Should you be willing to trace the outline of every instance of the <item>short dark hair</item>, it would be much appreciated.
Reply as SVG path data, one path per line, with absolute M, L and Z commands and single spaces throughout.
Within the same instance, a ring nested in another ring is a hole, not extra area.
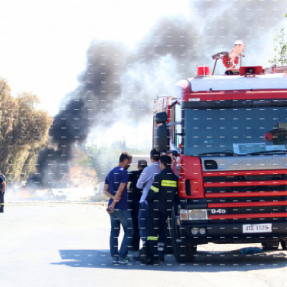
M 166 167 L 170 167 L 172 162 L 172 160 L 170 156 L 166 155 L 164 155 L 160 156 L 160 159 L 159 159 L 162 164 Z
M 121 156 L 120 154 L 119 162 L 122 162 L 127 159 L 129 160 L 132 159 L 132 155 L 127 152 L 122 152 Z
M 146 166 L 147 168 L 147 161 L 145 160 L 138 160 L 138 167 L 144 169 Z
M 150 153 L 150 158 L 156 161 L 158 161 L 160 157 L 160 154 L 155 148 L 151 150 Z

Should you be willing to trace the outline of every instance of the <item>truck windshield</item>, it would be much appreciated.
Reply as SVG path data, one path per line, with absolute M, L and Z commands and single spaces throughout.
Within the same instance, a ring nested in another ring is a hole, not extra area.
M 184 116 L 184 154 L 191 155 L 213 156 L 218 154 L 222 156 L 239 155 L 271 154 L 282 153 L 286 152 L 287 139 L 287 106 L 278 107 L 262 107 L 240 108 L 210 109 L 198 109 L 186 108 Z

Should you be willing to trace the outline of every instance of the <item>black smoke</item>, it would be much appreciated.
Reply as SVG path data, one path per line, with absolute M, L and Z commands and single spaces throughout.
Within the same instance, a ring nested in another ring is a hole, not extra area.
M 170 95 L 175 82 L 182 78 L 191 77 L 196 65 L 208 64 L 212 66 L 211 55 L 224 50 L 230 51 L 235 40 L 239 39 L 244 41 L 249 51 L 253 48 L 258 55 L 264 46 L 273 44 L 264 42 L 264 36 L 270 31 L 274 31 L 284 18 L 287 1 L 263 1 L 259 0 L 247 1 L 232 1 L 202 0 L 200 1 L 190 1 L 189 17 L 180 15 L 160 19 L 146 36 L 141 40 L 136 49 L 131 50 L 119 43 L 103 41 L 94 41 L 88 50 L 86 69 L 80 76 L 78 88 L 66 96 L 66 105 L 55 118 L 49 134 L 54 147 L 40 152 L 37 163 L 37 173 L 32 177 L 32 181 L 37 182 L 42 186 L 48 186 L 60 181 L 68 172 L 68 162 L 72 157 L 74 144 L 84 142 L 92 128 L 99 127 L 109 128 L 117 121 L 122 121 L 136 123 L 146 117 L 151 117 L 153 99 L 158 95 Z

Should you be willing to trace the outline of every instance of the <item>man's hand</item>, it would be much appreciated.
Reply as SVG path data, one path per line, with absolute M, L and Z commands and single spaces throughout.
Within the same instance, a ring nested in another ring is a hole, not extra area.
M 115 200 L 115 198 L 112 203 L 109 205 L 107 209 L 106 209 L 109 214 L 112 214 L 114 211 L 115 206 L 118 201 L 119 200 Z
M 112 214 L 114 211 L 114 206 L 113 208 L 110 204 L 110 206 L 108 206 L 106 210 L 108 213 L 108 214 Z

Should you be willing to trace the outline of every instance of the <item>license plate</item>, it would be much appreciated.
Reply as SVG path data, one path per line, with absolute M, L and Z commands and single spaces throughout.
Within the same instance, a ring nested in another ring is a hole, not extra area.
M 272 232 L 272 224 L 244 224 L 243 227 L 243 233 L 265 233 Z

